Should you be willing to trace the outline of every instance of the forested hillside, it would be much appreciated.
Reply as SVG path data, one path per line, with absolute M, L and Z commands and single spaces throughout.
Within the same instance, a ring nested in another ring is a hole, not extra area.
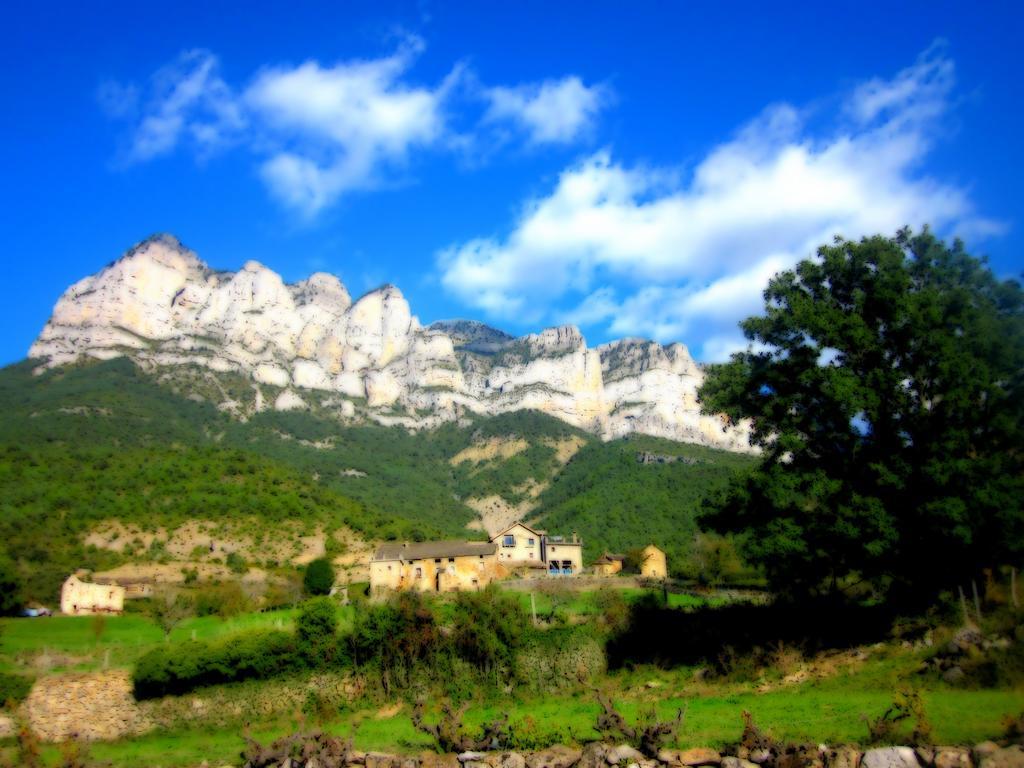
M 88 531 L 104 519 L 171 530 L 193 519 L 261 519 L 269 535 L 285 520 L 330 530 L 344 526 L 367 540 L 484 536 L 466 525 L 477 519 L 473 501 L 487 496 L 509 502 L 556 534 L 578 530 L 586 542 L 586 557 L 658 541 L 677 559 L 684 556 L 695 532 L 694 518 L 703 498 L 752 461 L 748 457 L 646 437 L 605 443 L 548 415 L 524 411 L 411 433 L 399 427 L 346 423 L 327 410 L 282 412 L 266 409 L 240 419 L 213 404 L 226 393 L 240 397 L 254 388 L 250 382 L 228 376 L 213 382 L 218 397 L 177 393 L 172 380 L 142 371 L 129 361 L 122 359 L 52 370 L 36 377 L 27 361 L 0 372 L 0 532 L 9 555 L 21 564 L 32 595 L 50 600 L 56 584 L 74 567 L 106 567 L 146 552 L 117 553 L 84 546 Z M 686 457 L 686 462 L 642 464 L 636 460 L 639 451 Z

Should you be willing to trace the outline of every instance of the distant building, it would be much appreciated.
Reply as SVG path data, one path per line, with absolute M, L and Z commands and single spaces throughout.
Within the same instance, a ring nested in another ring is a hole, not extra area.
M 605 552 L 598 559 L 594 561 L 593 566 L 595 575 L 604 576 L 612 576 L 622 571 L 625 555 L 614 554 Z
M 61 612 L 67 615 L 87 615 L 107 613 L 118 614 L 122 613 L 125 596 L 125 588 L 115 584 L 99 584 L 82 581 L 76 573 L 67 578 L 62 587 L 61 594 Z
M 487 542 L 444 541 L 411 543 L 387 543 L 377 548 L 370 560 L 370 586 L 372 591 L 412 589 L 441 592 L 479 589 L 496 579 L 505 578 L 513 570 L 526 569 L 552 576 L 574 575 L 582 572 L 582 543 L 575 534 L 569 539 L 548 535 L 517 521 Z
M 542 569 L 549 575 L 576 575 L 582 572 L 582 543 L 574 532 L 570 540 L 560 536 L 550 536 L 544 531 L 536 529 L 517 521 L 510 526 L 492 537 L 491 541 L 498 546 L 498 561 L 507 568 L 522 567 Z
M 666 556 L 664 552 L 653 544 L 650 544 L 642 550 L 643 556 L 643 560 L 640 569 L 640 575 L 644 577 L 653 578 L 666 578 L 668 574 Z
M 448 591 L 471 590 L 482 588 L 496 576 L 495 544 L 490 542 L 438 541 L 415 543 L 392 543 L 381 545 L 372 556 L 370 563 L 370 585 L 372 591 L 414 589 L 421 591 Z

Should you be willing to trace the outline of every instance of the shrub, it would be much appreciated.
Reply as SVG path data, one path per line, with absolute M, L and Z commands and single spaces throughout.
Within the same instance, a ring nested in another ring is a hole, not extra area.
M 286 632 L 264 630 L 247 633 L 216 642 L 194 641 L 156 648 L 142 656 L 137 663 L 133 675 L 134 692 L 138 699 L 151 698 L 171 694 L 182 694 L 201 686 L 253 679 L 265 679 L 297 669 L 302 664 L 294 635 Z
M 5 556 L 0 556 L 0 615 L 10 615 L 14 613 L 21 607 L 23 583 L 16 566 L 12 560 Z
M 224 584 L 207 586 L 195 591 L 195 612 L 197 616 L 207 616 L 216 615 L 225 618 L 245 612 L 249 607 L 249 601 L 238 582 L 229 582 Z
M 26 698 L 32 686 L 33 682 L 32 678 L 21 675 L 0 672 L 0 706 L 19 703 Z
M 441 638 L 435 616 L 418 593 L 403 592 L 395 595 L 386 603 L 379 605 L 358 604 L 353 631 L 350 639 L 354 662 L 362 666 L 371 665 L 377 667 L 384 690 L 390 692 L 392 681 L 407 687 L 413 668 L 422 663 L 432 661 L 440 648 Z
M 321 666 L 336 659 L 338 649 L 337 634 L 337 617 L 334 605 L 330 599 L 322 597 L 305 602 L 296 621 L 296 635 L 299 651 L 310 666 Z
M 454 607 L 452 641 L 457 654 L 483 673 L 496 675 L 501 671 L 510 672 L 514 667 L 515 652 L 521 647 L 525 629 L 529 623 L 528 617 L 520 602 L 512 596 L 504 594 L 492 586 L 475 593 L 458 593 Z
M 333 566 L 327 558 L 319 558 L 310 562 L 306 568 L 303 580 L 304 588 L 307 594 L 317 596 L 329 595 L 335 580 L 335 574 Z
M 236 552 L 230 552 L 226 557 L 225 563 L 232 572 L 238 574 L 244 574 L 248 569 L 248 565 L 244 557 Z

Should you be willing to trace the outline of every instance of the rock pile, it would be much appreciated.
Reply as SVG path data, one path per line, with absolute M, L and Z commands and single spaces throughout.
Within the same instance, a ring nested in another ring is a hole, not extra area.
M 960 683 L 965 677 L 964 665 L 971 660 L 979 657 L 987 651 L 1008 649 L 1012 643 L 1009 638 L 997 635 L 986 637 L 975 627 L 964 627 L 958 631 L 950 641 L 922 665 L 922 672 L 932 669 L 939 671 L 946 682 L 952 684 Z
M 352 766 L 363 768 L 1024 768 L 1024 747 L 1018 744 L 1003 746 L 988 741 L 973 748 L 947 746 L 914 748 L 903 746 L 879 747 L 862 752 L 852 746 L 798 745 L 752 749 L 743 746 L 724 752 L 709 748 L 664 749 L 652 760 L 628 745 L 587 744 L 582 749 L 559 745 L 535 752 L 495 751 L 440 755 L 431 753 L 409 756 L 353 750 L 348 742 L 318 733 L 285 737 L 264 748 L 253 742 L 243 755 L 245 768 L 345 768 Z

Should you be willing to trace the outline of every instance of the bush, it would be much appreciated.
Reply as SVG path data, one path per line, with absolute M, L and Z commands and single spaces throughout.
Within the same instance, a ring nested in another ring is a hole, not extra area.
M 221 585 L 203 587 L 196 590 L 194 610 L 197 616 L 208 616 L 215 615 L 225 618 L 245 612 L 249 609 L 249 601 L 238 582 L 229 582 Z
M 33 682 L 32 678 L 21 675 L 6 673 L 0 673 L 0 706 L 19 703 L 26 698 L 32 686 Z
M 329 595 L 335 580 L 335 573 L 332 563 L 326 558 L 319 558 L 310 562 L 306 568 L 303 580 L 304 589 L 308 595 L 321 596 Z
M 136 698 L 143 699 L 172 694 L 182 694 L 202 686 L 252 679 L 267 679 L 302 667 L 302 660 L 298 650 L 295 636 L 285 631 L 264 631 L 246 633 L 216 642 L 196 641 L 156 648 L 140 658 L 133 673 L 133 685 Z
M 16 566 L 12 560 L 5 556 L 0 556 L 0 615 L 12 615 L 21 607 L 23 583 Z
M 306 602 L 303 606 L 296 622 L 296 635 L 299 651 L 309 665 L 313 667 L 322 666 L 335 660 L 338 651 L 337 632 L 337 617 L 334 604 L 329 598 L 320 597 Z
M 391 597 L 388 602 L 380 605 L 357 604 L 354 628 L 350 639 L 354 662 L 361 666 L 376 666 L 379 672 L 381 684 L 386 694 L 390 692 L 392 682 L 408 687 L 413 669 L 421 664 L 433 661 L 441 645 L 440 631 L 433 613 L 418 593 L 402 592 Z
M 474 593 L 458 593 L 454 608 L 452 641 L 457 654 L 485 674 L 497 675 L 501 672 L 511 672 L 514 668 L 515 653 L 521 647 L 525 628 L 529 625 L 529 619 L 520 602 L 514 597 L 501 592 L 492 585 L 482 591 Z
M 248 565 L 244 557 L 236 552 L 230 552 L 226 557 L 225 563 L 232 572 L 238 574 L 242 574 L 246 573 L 248 569 Z

